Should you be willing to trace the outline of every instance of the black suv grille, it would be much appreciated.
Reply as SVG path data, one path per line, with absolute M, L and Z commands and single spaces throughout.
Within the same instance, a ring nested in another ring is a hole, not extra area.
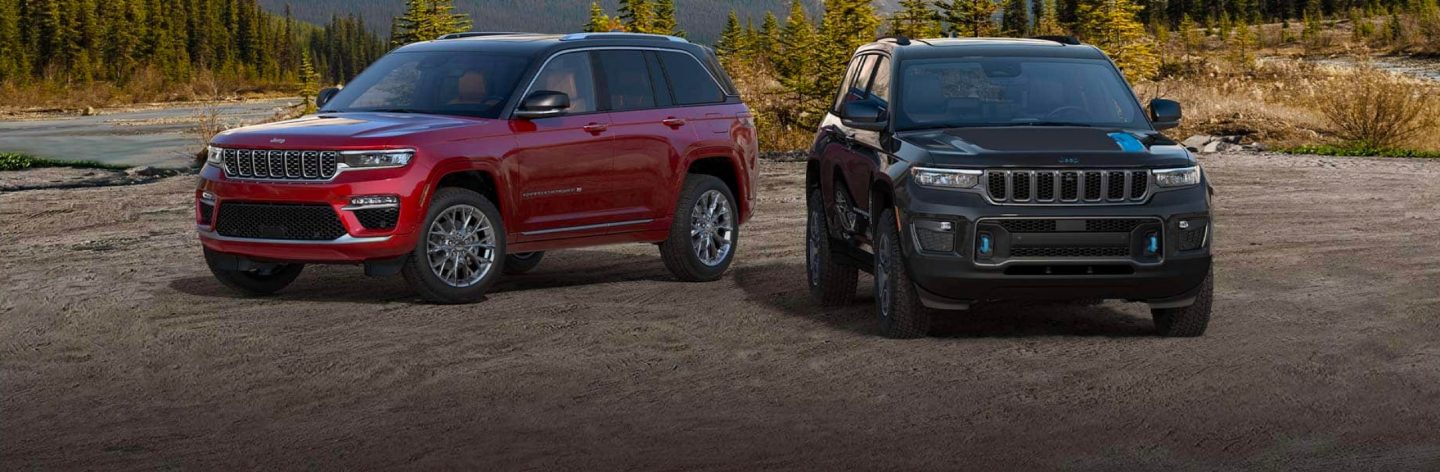
M 322 181 L 332 179 L 338 171 L 339 153 L 332 151 L 266 150 L 233 149 L 223 149 L 222 157 L 227 177 L 245 179 L 288 180 L 307 181 Z
M 1146 170 L 988 170 L 986 174 L 986 191 L 993 202 L 1006 204 L 1051 205 L 1126 204 L 1141 204 L 1148 196 L 1150 172 Z
M 219 207 L 216 230 L 221 236 L 260 239 L 327 241 L 339 238 L 347 233 L 335 212 L 329 205 L 297 204 L 272 204 L 223 202 Z
M 1017 233 L 1079 232 L 1130 232 L 1140 225 L 1153 220 L 1139 219 L 1101 219 L 1067 220 L 1071 222 L 1083 221 L 1083 226 L 1079 223 L 1070 223 L 1077 226 L 1062 228 L 1056 219 L 1008 219 L 998 221 L 1001 226 L 1010 232 Z

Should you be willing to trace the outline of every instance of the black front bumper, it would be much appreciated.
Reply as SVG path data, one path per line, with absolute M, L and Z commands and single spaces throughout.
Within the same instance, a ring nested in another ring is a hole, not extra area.
M 1189 306 L 1211 268 L 1210 246 L 1214 230 L 1204 185 L 1192 188 L 1155 193 L 1144 205 L 1046 207 L 993 205 L 977 194 L 909 187 L 896 198 L 901 213 L 902 243 L 912 277 L 927 305 L 935 308 L 958 309 L 983 300 L 1040 300 L 1119 299 L 1150 303 L 1154 307 Z M 956 240 L 950 250 L 935 250 L 936 233 L 922 233 L 923 228 L 939 228 L 933 221 L 949 222 Z M 1008 233 L 999 222 L 1031 222 L 1063 219 L 1080 224 L 1034 229 L 1021 225 L 1011 227 L 1024 232 Z M 1193 228 L 1199 221 L 1205 224 L 1203 244 L 1185 238 L 1195 234 L 1178 229 L 1182 219 Z M 1099 222 L 1134 221 L 1135 225 L 1114 230 Z M 981 255 L 981 233 L 991 236 L 990 254 Z M 1159 249 L 1152 254 L 1146 251 L 1149 235 L 1156 235 Z M 1084 233 L 1084 221 L 1093 221 L 1091 233 Z M 1115 250 L 1093 252 L 1099 244 Z M 1019 246 L 1032 245 L 1021 252 Z M 1055 248 L 1035 247 L 1054 244 Z

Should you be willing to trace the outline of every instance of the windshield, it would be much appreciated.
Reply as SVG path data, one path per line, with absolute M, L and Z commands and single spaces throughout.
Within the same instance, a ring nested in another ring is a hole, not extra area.
M 393 53 L 385 56 L 369 67 L 330 101 L 322 112 L 362 112 L 366 111 L 458 115 L 497 118 L 529 62 L 529 58 L 467 52 L 442 51 L 426 52 Z
M 996 126 L 1086 126 L 1143 129 L 1150 129 L 1148 122 L 1125 81 L 1106 60 L 1048 58 L 999 58 L 972 57 L 950 59 L 905 61 L 902 66 L 900 84 L 902 102 L 895 118 L 897 130 L 936 128 Z

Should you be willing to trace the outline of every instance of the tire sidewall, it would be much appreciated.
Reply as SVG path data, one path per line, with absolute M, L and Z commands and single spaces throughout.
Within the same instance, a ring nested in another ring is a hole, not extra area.
M 717 178 L 704 176 L 698 182 L 681 201 L 677 213 L 681 220 L 676 224 L 672 242 L 682 244 L 687 256 L 683 260 L 689 270 L 704 279 L 717 278 L 726 271 L 733 262 L 740 246 L 741 238 L 739 219 L 739 209 L 729 188 Z M 690 221 L 694 207 L 701 196 L 712 190 L 716 190 L 725 198 L 730 209 L 734 225 L 730 249 L 721 263 L 713 266 L 705 264 L 695 255 L 690 237 Z

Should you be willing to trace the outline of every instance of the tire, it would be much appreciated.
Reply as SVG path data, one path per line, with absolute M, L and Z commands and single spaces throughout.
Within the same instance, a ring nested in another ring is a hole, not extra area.
M 1157 334 L 1163 337 L 1195 337 L 1202 336 L 1206 330 L 1211 316 L 1213 296 L 1213 270 L 1203 281 L 1194 303 L 1190 306 L 1179 308 L 1157 308 L 1151 310 L 1153 319 Z
M 402 273 L 410 286 L 425 300 L 443 304 L 473 303 L 483 300 L 486 293 L 504 271 L 506 232 L 498 210 L 486 197 L 469 190 L 451 187 L 440 189 L 432 199 L 415 248 L 402 267 Z
M 931 328 L 931 314 L 920 301 L 916 287 L 908 274 L 908 267 L 901 248 L 901 240 L 893 209 L 885 208 L 874 221 L 875 235 L 875 266 L 874 273 L 877 314 L 880 322 L 880 332 L 885 337 L 901 339 L 927 337 Z
M 729 189 L 720 179 L 706 175 L 688 175 L 679 198 L 668 238 L 659 247 L 665 266 L 680 281 L 695 282 L 713 281 L 719 279 L 732 263 L 740 242 L 738 211 L 733 195 Z M 703 199 L 708 202 L 715 202 L 713 213 L 709 208 L 697 208 Z M 707 237 L 711 245 L 701 247 Z M 692 237 L 692 230 L 699 231 L 699 235 Z
M 292 283 L 303 272 L 304 264 L 281 264 L 269 269 L 244 271 L 217 268 L 213 259 L 213 252 L 207 247 L 204 251 L 209 268 L 216 279 L 228 288 L 249 296 L 261 296 L 270 295 L 283 289 Z
M 857 288 L 858 268 L 838 264 L 832 260 L 831 247 L 834 242 L 829 233 L 825 207 L 820 189 L 816 188 L 809 192 L 807 200 L 807 218 L 806 247 L 807 277 L 810 295 L 813 301 L 821 306 L 830 307 L 846 305 L 853 301 Z
M 526 273 L 532 270 L 538 266 L 543 258 L 545 253 L 541 251 L 537 252 L 507 254 L 505 260 L 503 273 L 507 275 L 517 275 Z

